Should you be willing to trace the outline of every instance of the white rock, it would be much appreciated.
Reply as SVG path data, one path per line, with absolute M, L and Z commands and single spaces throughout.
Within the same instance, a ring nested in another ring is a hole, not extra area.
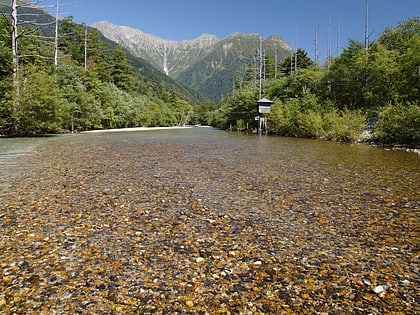
M 197 257 L 196 260 L 197 264 L 198 263 L 204 262 L 205 259 L 202 257 Z
M 376 286 L 374 289 L 373 287 L 373 292 L 377 293 L 375 294 L 379 294 L 383 292 L 384 292 L 384 287 L 380 285 Z

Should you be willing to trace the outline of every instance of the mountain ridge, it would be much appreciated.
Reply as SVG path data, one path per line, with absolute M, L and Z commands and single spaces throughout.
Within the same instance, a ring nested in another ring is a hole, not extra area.
M 134 55 L 144 59 L 172 78 L 186 84 L 211 100 L 217 101 L 231 90 L 236 77 L 243 75 L 250 62 L 255 61 L 256 50 L 257 52 L 262 44 L 265 51 L 269 51 L 272 56 L 276 55 L 279 63 L 290 55 L 292 48 L 279 36 L 274 34 L 264 39 L 258 33 L 248 34 L 240 32 L 235 32 L 222 39 L 208 33 L 205 33 L 194 39 L 189 39 L 180 41 L 164 39 L 152 34 L 148 34 L 138 29 L 127 26 L 118 26 L 106 21 L 101 21 L 91 25 L 102 33 L 107 38 L 123 46 Z
M 196 59 L 201 58 L 212 45 L 220 40 L 216 36 L 209 34 L 203 34 L 197 38 L 179 41 L 164 39 L 152 34 L 148 34 L 138 29 L 127 26 L 119 26 L 106 21 L 101 21 L 91 25 L 101 31 L 104 36 L 122 45 L 134 54 L 145 59 L 170 76 L 176 78 L 180 67 L 183 67 L 185 58 L 189 58 L 188 63 L 194 62 Z M 168 66 L 168 59 L 172 57 L 173 62 Z M 191 54 L 193 51 L 193 56 L 186 54 Z

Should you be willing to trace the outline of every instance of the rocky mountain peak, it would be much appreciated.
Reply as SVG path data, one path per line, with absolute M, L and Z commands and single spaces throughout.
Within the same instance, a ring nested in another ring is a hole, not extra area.
M 129 49 L 134 55 L 144 58 L 159 69 L 172 77 L 176 77 L 178 73 L 191 64 L 202 58 L 211 51 L 214 44 L 220 41 L 216 36 L 209 34 L 203 34 L 195 39 L 179 41 L 163 39 L 157 36 L 151 34 L 147 34 L 140 30 L 126 26 L 118 26 L 106 21 L 102 21 L 91 25 L 100 31 L 108 38 Z

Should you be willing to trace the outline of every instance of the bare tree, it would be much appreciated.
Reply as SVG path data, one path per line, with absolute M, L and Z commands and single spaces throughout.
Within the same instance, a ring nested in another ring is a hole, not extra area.
M 327 68 L 330 69 L 332 59 L 331 52 L 331 13 L 329 16 L 328 32 L 327 47 Z
M 59 0 L 56 0 L 56 7 L 55 24 L 54 43 L 54 64 L 56 68 L 58 65 L 58 31 L 59 13 Z
M 25 20 L 20 16 L 23 14 L 18 14 L 18 9 L 22 7 L 33 7 L 40 6 L 38 5 L 46 0 L 38 0 L 35 2 L 24 2 L 20 5 L 18 5 L 18 0 L 11 0 L 10 10 L 11 24 L 11 46 L 12 58 L 13 80 L 14 95 L 13 102 L 13 107 L 12 109 L 15 114 L 18 112 L 20 104 L 20 70 L 19 59 L 22 57 L 28 57 L 28 55 L 20 55 L 19 50 L 19 38 L 30 34 L 34 31 L 24 32 L 18 32 L 19 25 L 26 24 L 30 24 L 39 25 L 39 23 L 34 23 L 31 19 Z M 30 16 L 39 15 L 38 13 L 24 13 L 23 16 Z M 16 129 L 19 127 L 15 124 L 14 128 Z M 57 1 L 57 11 L 58 9 L 58 0 Z M 45 58 L 45 56 L 37 56 L 41 57 Z M 57 34 L 57 28 L 56 31 Z
M 261 100 L 262 90 L 262 83 L 263 77 L 262 73 L 263 69 L 263 52 L 262 37 L 260 37 L 260 41 L 259 56 L 259 97 Z
M 319 52 L 318 51 L 318 33 L 319 27 L 318 20 L 316 20 L 315 27 L 315 51 L 314 55 L 315 53 L 314 59 L 315 63 L 318 63 Z
M 364 40 L 365 47 L 366 52 L 368 49 L 369 44 L 369 40 L 368 19 L 368 0 L 366 0 L 365 9 L 365 42 Z
M 13 82 L 15 93 L 14 111 L 16 111 L 17 106 L 18 106 L 17 102 L 19 94 L 19 89 L 18 56 L 18 40 L 17 42 L 18 35 L 17 28 L 18 30 L 17 11 L 17 0 L 12 0 L 11 7 L 12 30 L 11 35 L 12 62 L 13 66 Z

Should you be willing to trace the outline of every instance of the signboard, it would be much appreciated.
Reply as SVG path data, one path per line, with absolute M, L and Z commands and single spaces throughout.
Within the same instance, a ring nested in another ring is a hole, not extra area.
M 258 112 L 261 113 L 266 113 L 270 112 L 271 106 L 274 103 L 271 100 L 264 98 L 257 101 L 258 108 Z
M 261 113 L 266 113 L 270 112 L 271 108 L 271 106 L 267 105 L 263 105 L 259 104 L 258 108 L 258 112 Z

